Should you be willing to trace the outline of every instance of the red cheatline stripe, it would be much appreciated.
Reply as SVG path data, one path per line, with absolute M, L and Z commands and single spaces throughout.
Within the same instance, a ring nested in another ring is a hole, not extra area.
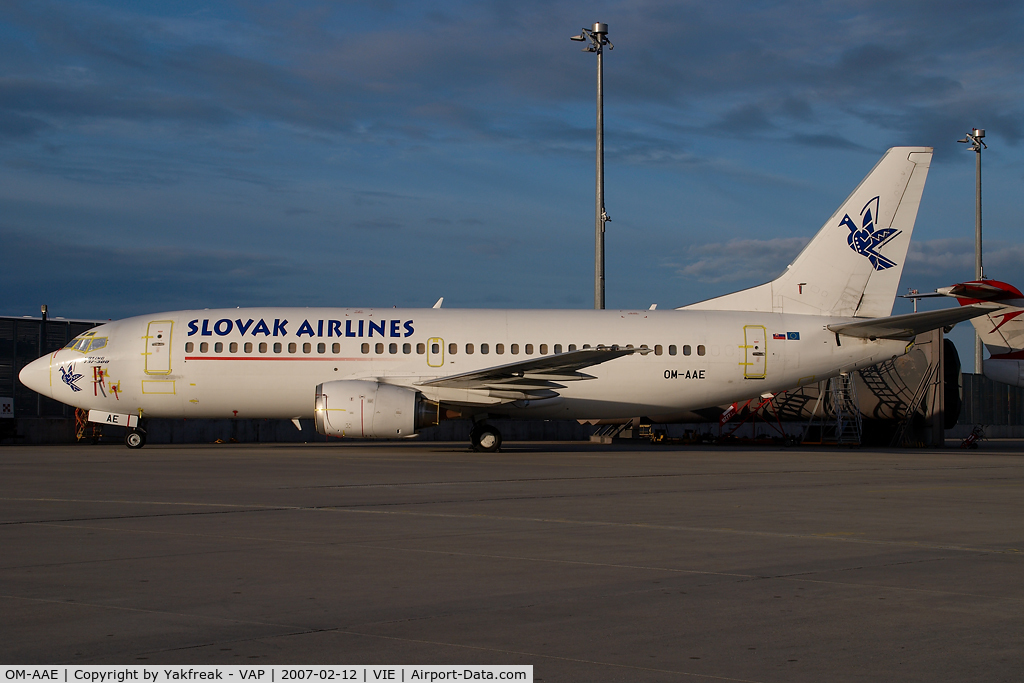
M 990 359 L 995 360 L 1024 360 L 1024 350 L 1019 350 L 1001 354 L 995 354 L 991 355 Z
M 249 357 L 227 356 L 186 356 L 184 360 L 218 360 L 241 361 L 359 361 L 372 360 L 372 357 L 356 357 L 352 358 L 338 357 L 295 357 L 291 356 L 275 357 Z

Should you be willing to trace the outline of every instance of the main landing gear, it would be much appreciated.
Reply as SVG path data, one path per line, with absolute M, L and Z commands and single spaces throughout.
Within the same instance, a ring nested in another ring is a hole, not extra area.
M 146 431 L 136 428 L 134 429 L 129 429 L 125 437 L 125 443 L 128 448 L 133 449 L 140 449 L 146 444 Z
M 502 438 L 499 430 L 493 426 L 484 422 L 478 422 L 473 427 L 470 436 L 473 450 L 480 452 L 495 452 L 499 450 L 502 442 Z

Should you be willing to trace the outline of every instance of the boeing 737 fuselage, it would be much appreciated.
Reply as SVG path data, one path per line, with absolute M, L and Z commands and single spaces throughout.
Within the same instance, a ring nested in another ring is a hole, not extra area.
M 182 311 L 137 317 L 101 325 L 21 370 L 21 381 L 38 392 L 90 412 L 90 419 L 129 426 L 128 445 L 144 444 L 139 418 L 314 418 L 320 434 L 384 438 L 405 437 L 448 416 L 474 419 L 472 439 L 476 449 L 496 450 L 502 438 L 487 418 L 604 419 L 646 416 L 665 422 L 685 412 L 782 390 L 868 366 L 904 353 L 915 334 L 983 314 L 970 308 L 890 317 L 931 157 L 931 148 L 892 148 L 777 280 L 677 310 L 583 311 L 325 308 L 319 309 L 271 308 Z

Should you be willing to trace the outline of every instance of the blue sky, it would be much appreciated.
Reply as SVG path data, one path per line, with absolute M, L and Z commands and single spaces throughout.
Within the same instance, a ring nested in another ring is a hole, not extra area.
M 54 316 L 111 318 L 177 308 L 256 305 L 429 306 L 441 295 L 449 307 L 589 308 L 593 300 L 593 193 L 594 59 L 568 38 L 595 21 L 608 22 L 615 49 L 606 55 L 607 302 L 609 307 L 677 306 L 772 279 L 786 265 L 890 145 L 930 145 L 936 152 L 901 286 L 926 291 L 973 276 L 974 155 L 956 141 L 972 126 L 986 127 L 984 224 L 987 275 L 1023 285 L 1021 222 L 1024 120 L 1024 6 L 1019 2 L 659 2 L 291 2 L 287 3 L 13 2 L 0 4 L 0 240 L 4 255 L 4 314 L 35 315 L 45 302 Z M 969 367 L 969 326 L 952 333 Z

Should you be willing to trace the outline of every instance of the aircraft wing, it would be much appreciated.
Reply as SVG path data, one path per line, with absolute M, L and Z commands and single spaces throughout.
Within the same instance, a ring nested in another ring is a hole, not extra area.
M 592 376 L 578 371 L 584 368 L 636 353 L 648 353 L 652 349 L 640 348 L 598 347 L 535 358 L 469 372 L 417 382 L 415 386 L 492 390 L 506 390 L 528 394 L 553 395 L 552 389 L 565 387 L 560 382 L 594 379 Z
M 907 314 L 827 325 L 827 329 L 838 334 L 854 337 L 872 339 L 888 339 L 911 340 L 919 334 L 965 321 L 988 313 L 1002 307 L 994 304 L 975 304 L 956 308 Z

